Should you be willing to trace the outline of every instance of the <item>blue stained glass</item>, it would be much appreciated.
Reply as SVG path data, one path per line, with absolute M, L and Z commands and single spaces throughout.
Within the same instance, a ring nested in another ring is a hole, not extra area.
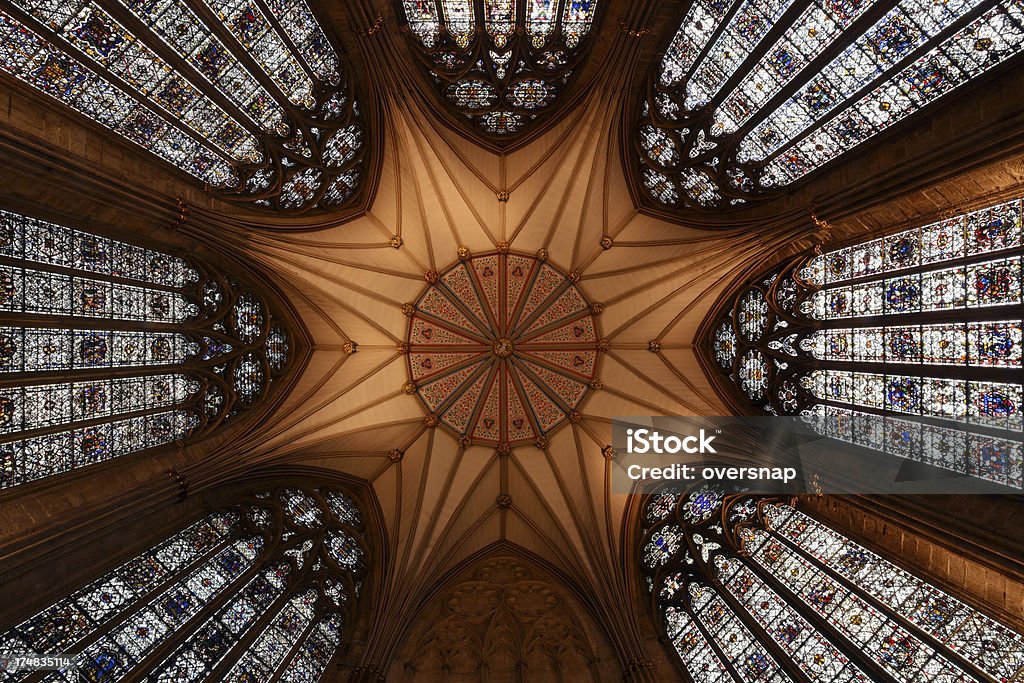
M 709 520 L 721 506 L 722 492 L 710 486 L 705 486 L 690 495 L 682 509 L 684 518 L 692 524 L 699 524 Z

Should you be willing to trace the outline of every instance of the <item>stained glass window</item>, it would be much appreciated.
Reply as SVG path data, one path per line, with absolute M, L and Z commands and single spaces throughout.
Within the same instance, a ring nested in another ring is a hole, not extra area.
M 95 0 L 15 0 L 0 10 L 0 70 L 148 151 L 228 197 L 278 209 L 301 210 L 342 204 L 354 194 L 364 156 L 362 124 L 352 86 L 342 75 L 341 59 L 304 0 L 202 0 L 205 8 L 191 7 L 182 0 L 161 0 L 154 2 L 116 2 L 103 6 Z
M 693 518 L 692 509 L 707 507 L 707 486 L 667 495 L 676 502 L 665 515 L 647 516 L 641 548 L 650 548 L 668 535 L 690 539 L 674 546 L 665 558 L 651 564 L 643 550 L 641 567 L 648 584 L 652 607 L 687 672 L 696 681 L 733 681 L 792 680 L 783 670 L 784 661 L 814 682 L 886 681 L 913 682 L 964 680 L 1010 681 L 1024 675 L 1024 636 L 885 559 L 783 501 L 722 492 L 716 500 L 722 514 Z M 647 505 L 659 508 L 669 499 L 657 492 Z
M 0 209 L 0 378 L 0 488 L 7 488 L 209 432 L 232 411 L 254 405 L 267 391 L 269 378 L 284 371 L 289 360 L 288 334 L 255 293 L 204 274 L 206 268 L 180 257 Z M 225 294 L 235 300 L 229 308 Z
M 265 497 L 250 497 L 210 515 L 135 558 L 124 563 L 0 635 L 0 658 L 70 652 L 75 653 L 74 668 L 51 673 L 41 681 L 116 681 L 131 677 L 154 681 L 243 681 L 279 679 L 307 683 L 318 681 L 339 649 L 340 637 L 359 592 L 367 566 L 356 505 L 344 494 L 329 488 L 275 492 Z M 280 505 L 291 495 L 303 495 L 322 521 L 313 527 L 303 524 Z M 345 538 L 348 556 L 361 558 L 359 563 L 334 562 L 337 551 L 322 540 L 325 533 Z M 327 514 L 340 496 L 355 510 L 354 520 L 340 520 Z M 31 680 L 31 671 L 5 672 L 5 681 Z M 150 658 L 160 649 L 165 655 Z
M 696 0 L 691 6 L 654 72 L 637 132 L 641 155 L 641 178 L 646 191 L 658 205 L 714 209 L 740 204 L 796 181 L 996 67 L 1016 59 L 1024 45 L 1024 10 L 1016 0 L 955 0 L 939 3 L 904 0 L 882 3 L 872 0 L 802 3 L 787 0 Z
M 444 98 L 458 111 L 489 135 L 503 137 L 517 134 L 553 104 L 583 57 L 594 23 L 598 0 L 403 0 L 402 6 L 416 50 Z
M 1020 435 L 1024 427 L 1024 386 L 1021 381 L 1024 322 L 1022 318 L 1022 204 L 1018 198 L 997 205 L 789 262 L 772 275 L 747 284 L 719 320 L 708 340 L 708 356 L 714 358 L 722 378 L 736 387 L 743 400 L 773 415 L 803 415 L 816 430 L 832 438 L 1019 489 L 1024 487 L 1024 453 Z

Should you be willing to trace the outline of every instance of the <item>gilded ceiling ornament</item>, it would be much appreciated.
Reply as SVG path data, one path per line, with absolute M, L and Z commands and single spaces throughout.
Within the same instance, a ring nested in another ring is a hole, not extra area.
M 653 340 L 648 343 L 648 351 L 655 353 L 659 353 L 662 348 L 660 341 Z
M 536 448 L 542 450 L 546 450 L 549 446 L 549 440 L 545 437 L 542 436 L 537 438 L 534 444 Z
M 460 246 L 457 251 L 457 255 L 460 260 L 465 260 L 471 257 L 471 250 L 466 246 Z
M 404 303 L 401 308 L 402 313 L 407 317 L 411 317 L 415 312 L 415 305 L 411 303 Z
M 591 312 L 595 315 L 600 315 L 604 310 L 604 304 L 597 302 L 591 302 Z
M 416 384 L 411 381 L 405 381 L 402 386 L 402 391 L 404 394 L 411 395 L 416 393 L 417 389 Z
M 393 248 L 398 249 L 403 245 L 403 240 L 401 236 L 397 235 L 393 235 L 388 239 L 389 245 Z
M 547 443 L 548 434 L 569 419 L 589 394 L 598 369 L 598 332 L 591 305 L 584 294 L 565 272 L 530 255 L 498 251 L 458 260 L 441 272 L 419 297 L 409 326 L 407 368 L 427 411 L 438 416 L 439 423 L 458 438 L 500 448 L 524 444 Z
M 501 508 L 507 508 L 511 507 L 512 503 L 512 498 L 508 493 L 503 493 L 498 496 L 496 500 L 497 505 Z
M 388 457 L 391 462 L 397 462 L 401 461 L 404 456 L 403 451 L 397 449 L 393 449 L 388 452 Z
M 612 445 L 607 445 L 602 448 L 602 453 L 603 457 L 607 460 L 614 460 L 617 455 L 617 451 Z
M 611 248 L 614 244 L 613 238 L 605 234 L 600 241 L 600 245 L 602 249 L 607 250 Z
M 426 271 L 424 277 L 427 282 L 433 284 L 438 281 L 439 275 L 437 271 L 432 269 Z
M 346 341 L 343 345 L 343 350 L 345 354 L 351 355 L 357 352 L 358 348 L 358 344 L 353 341 Z

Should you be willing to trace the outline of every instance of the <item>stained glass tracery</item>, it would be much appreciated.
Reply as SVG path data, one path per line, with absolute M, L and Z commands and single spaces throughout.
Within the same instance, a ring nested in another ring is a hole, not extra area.
M 1009 628 L 782 501 L 739 494 L 723 495 L 719 512 L 703 520 L 692 521 L 687 511 L 706 494 L 705 490 L 669 494 L 675 503 L 667 515 L 647 516 L 638 559 L 648 584 L 652 608 L 684 667 L 695 681 L 744 681 L 791 680 L 781 667 L 786 660 L 812 682 L 883 681 L 1016 680 L 1024 671 L 1024 636 Z M 666 556 L 648 551 L 667 536 L 683 538 Z M 666 494 L 657 493 L 648 505 L 660 508 Z
M 214 274 L 191 260 L 0 209 L 0 376 L 6 381 L 0 391 L 0 490 L 159 446 L 206 434 L 232 413 L 255 404 L 266 392 L 270 376 L 280 374 L 288 363 L 288 335 L 255 294 Z
M 365 155 L 362 123 L 353 89 L 339 56 L 304 0 L 205 0 L 194 7 L 181 0 L 142 3 L 98 0 L 15 0 L 0 11 L 0 70 L 44 93 L 232 199 L 277 209 L 303 210 L 341 205 L 355 195 Z M 256 70 L 249 68 L 243 55 L 251 58 Z
M 640 177 L 647 194 L 660 206 L 717 209 L 733 206 L 767 195 L 798 180 L 994 68 L 1017 58 L 1024 45 L 1024 10 L 1016 0 L 959 0 L 937 3 L 914 0 L 793 3 L 788 0 L 742 0 L 714 2 L 694 1 L 654 73 L 637 132 L 641 161 Z
M 453 107 L 489 135 L 503 137 L 517 134 L 553 104 L 582 59 L 594 22 L 598 0 L 402 0 L 404 15 L 418 53 L 441 93 Z
M 1019 489 L 1024 487 L 1022 348 L 1024 321 L 1021 316 L 1022 205 L 1015 200 L 794 261 L 775 273 L 750 282 L 718 321 L 707 345 L 722 377 L 737 388 L 745 401 L 769 414 L 803 416 L 817 432 L 838 440 Z
M 74 668 L 50 673 L 41 681 L 120 681 L 130 676 L 149 681 L 222 681 L 287 680 L 299 683 L 316 683 L 339 650 L 342 635 L 360 591 L 367 564 L 361 539 L 362 524 L 329 516 L 329 499 L 343 498 L 358 513 L 358 509 L 347 495 L 327 487 L 317 490 L 292 489 L 263 497 L 251 497 L 210 515 L 0 635 L 0 658 L 75 651 Z M 323 523 L 314 527 L 301 523 L 280 505 L 292 495 L 303 495 L 318 511 Z M 348 557 L 359 557 L 360 562 L 338 562 L 324 539 L 332 535 L 346 538 Z M 5 681 L 33 680 L 31 671 L 2 672 Z

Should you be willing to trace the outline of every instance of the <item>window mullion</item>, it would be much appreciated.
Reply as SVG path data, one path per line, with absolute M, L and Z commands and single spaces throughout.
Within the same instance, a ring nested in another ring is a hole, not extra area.
M 271 672 L 271 676 L 267 683 L 279 683 L 284 673 L 306 641 L 321 620 L 321 614 L 315 612 L 307 625 L 299 635 L 295 642 L 282 659 L 274 671 Z
M 165 578 L 160 584 L 141 596 L 137 596 L 128 609 L 123 609 L 109 620 L 99 625 L 85 637 L 68 646 L 65 650 L 80 653 L 132 617 L 162 593 L 189 576 L 200 566 L 215 556 L 237 540 L 239 536 L 230 534 L 211 549 L 174 573 Z M 107 578 L 120 567 L 132 562 L 138 558 L 133 558 L 110 570 L 99 578 L 83 586 L 76 593 Z M 48 674 L 40 672 L 32 675 L 25 683 L 35 683 L 44 679 Z
M 151 652 L 125 673 L 120 683 L 137 683 L 145 679 L 155 670 L 156 666 L 169 656 L 182 643 L 197 632 L 199 627 L 230 600 L 238 595 L 239 589 L 266 567 L 266 557 L 262 549 L 254 560 L 251 567 L 224 585 L 215 598 L 206 604 L 193 616 L 178 626 L 159 643 Z M 232 542 L 240 540 L 245 534 L 239 534 Z
M 320 543 L 314 541 L 314 554 L 307 558 L 307 562 L 296 570 L 289 578 L 288 584 L 282 592 L 247 629 L 224 656 L 222 661 L 208 672 L 204 680 L 213 682 L 225 680 L 226 675 L 238 662 L 243 654 L 248 652 L 252 643 L 260 637 L 264 631 L 281 613 L 287 606 L 291 600 L 312 587 L 302 588 L 303 583 L 310 573 L 308 567 L 310 562 L 314 561 L 315 553 L 319 551 Z M 318 620 L 315 610 L 303 634 Z
M 683 600 L 677 602 L 675 608 L 685 612 L 695 627 L 701 634 L 719 660 L 736 683 L 744 681 L 743 677 L 739 674 L 730 658 L 725 654 L 717 640 L 710 632 L 692 604 L 692 600 L 688 592 L 690 581 L 681 589 L 684 593 Z M 664 624 L 665 616 L 664 611 L 665 605 L 659 606 L 658 616 Z M 675 646 L 671 639 L 667 639 L 667 633 L 666 638 L 674 651 Z M 706 584 L 705 589 L 715 591 L 716 589 Z M 658 591 L 658 581 L 655 579 L 655 591 Z M 685 573 L 687 570 L 684 566 L 679 569 Z M 682 658 L 677 654 L 677 661 L 682 662 Z M 684 663 L 683 668 L 687 669 Z M 663 575 L 663 571 L 659 576 Z
M 1021 382 L 1024 378 L 1024 371 L 1020 368 L 998 368 L 986 366 L 940 365 L 921 363 L 916 364 L 860 361 L 854 360 L 844 361 L 834 360 L 830 361 L 820 360 L 813 365 L 815 369 L 835 370 L 895 376 L 904 376 L 928 378 L 956 379 L 1003 383 L 1010 381 Z
M 712 117 L 724 100 L 749 74 L 752 68 L 758 63 L 765 59 L 768 52 L 776 43 L 795 23 L 808 8 L 804 3 L 794 2 L 777 18 L 773 18 L 773 25 L 750 51 L 746 58 L 737 67 L 717 91 L 703 107 L 704 111 L 701 118 L 705 120 Z M 765 110 L 768 104 L 759 109 Z M 806 69 L 811 68 L 809 63 Z
M 790 588 L 759 562 L 744 558 L 746 566 L 760 578 L 781 597 L 791 607 L 849 659 L 865 672 L 872 676 L 873 681 L 885 681 L 896 683 L 895 677 L 877 663 L 874 659 L 838 630 L 826 618 L 808 605 Z
M 730 589 L 722 584 L 721 579 L 716 576 L 715 580 L 716 590 L 735 615 L 749 630 L 755 636 L 755 640 L 773 656 L 780 667 L 792 680 L 810 683 L 811 680 L 788 653 L 764 630 L 760 624 L 737 599 Z M 708 566 L 707 571 L 711 574 L 716 574 L 714 567 Z
M 245 112 L 203 75 L 184 57 L 172 46 L 168 44 L 138 17 L 115 0 L 94 0 L 119 22 L 131 31 L 133 35 L 170 65 L 189 83 L 222 109 L 236 122 L 259 140 L 264 132 L 263 124 Z M 241 164 L 233 159 L 233 165 L 237 168 Z M 212 34 L 216 35 L 210 26 L 206 25 Z
M 196 286 L 188 287 L 181 287 L 169 285 L 154 281 L 136 279 L 68 266 L 63 266 L 43 261 L 35 261 L 14 256 L 0 255 L 0 266 L 5 266 L 27 270 L 58 273 L 66 276 L 97 280 L 110 283 L 127 285 L 143 289 L 154 289 L 170 293 L 176 293 L 188 298 L 196 300 L 201 299 L 201 293 L 194 290 Z
M 722 18 L 684 75 L 669 88 L 674 90 L 682 88 L 685 93 L 685 87 L 692 79 L 697 68 L 701 66 L 709 57 L 712 48 L 730 25 L 734 17 L 745 3 L 745 0 L 736 0 Z M 673 42 L 677 32 L 683 28 L 680 26 L 673 35 Z M 687 15 L 682 21 L 686 21 Z M 696 2 L 700 0 L 692 0 Z
M 931 647 L 940 656 L 944 657 L 961 669 L 979 680 L 991 680 L 988 675 L 958 653 L 951 649 L 907 619 L 895 609 L 891 608 L 855 583 L 847 579 L 831 569 L 815 557 L 804 551 L 801 547 L 773 529 L 765 529 L 770 537 L 783 543 L 800 557 L 816 567 L 832 580 L 845 587 L 891 620 L 896 622 L 910 633 Z
M 275 31 L 294 57 L 305 71 L 313 84 L 316 91 L 320 89 L 316 87 L 320 81 L 320 77 L 308 62 L 304 54 L 292 40 L 290 34 L 286 31 L 276 15 L 270 11 L 265 0 L 252 0 L 263 13 L 267 19 L 270 25 L 270 30 Z M 311 6 L 309 11 L 313 12 Z M 318 97 L 318 101 L 322 98 Z
M 249 51 L 224 24 L 214 11 L 210 8 L 204 0 L 188 4 L 203 22 L 206 29 L 224 45 L 236 59 L 266 91 L 286 113 L 293 129 L 300 126 L 300 122 L 304 117 L 296 115 L 296 108 L 292 103 L 288 96 L 266 72 Z M 303 131 L 307 144 L 312 142 L 308 135 L 308 131 Z M 269 139 L 264 138 L 264 142 L 269 142 Z
M 146 111 L 159 118 L 164 124 L 175 129 L 183 136 L 189 138 L 198 143 L 199 147 L 219 157 L 231 166 L 238 165 L 231 154 L 212 144 L 188 126 L 182 124 L 179 118 L 155 102 L 148 99 L 134 87 L 122 80 L 119 76 L 95 61 L 64 37 L 12 3 L 5 3 L 4 11 L 11 13 L 21 22 L 42 38 L 43 42 L 50 44 L 111 84 L 125 97 L 133 101 Z M 94 125 L 104 125 L 74 109 L 75 115 Z M 125 137 L 126 141 L 136 144 L 131 140 Z M 162 157 L 164 163 L 171 163 Z
M 865 33 L 887 13 L 897 6 L 900 0 L 880 0 L 844 30 L 833 43 L 824 48 L 821 53 L 805 65 L 801 71 L 768 100 L 759 107 L 749 120 L 738 128 L 733 135 L 736 142 L 744 139 L 757 125 L 774 112 L 800 89 L 816 76 L 858 38 Z
M 778 148 L 770 153 L 763 159 L 752 163 L 757 166 L 765 166 L 787 149 L 795 146 L 834 119 L 841 115 L 880 85 L 890 81 L 892 76 L 915 62 L 930 51 L 958 32 L 964 27 L 981 16 L 995 5 L 995 0 L 989 0 L 980 4 L 943 28 L 886 70 L 884 74 L 864 86 L 847 97 L 837 106 L 820 118 L 814 121 L 796 135 L 782 142 Z M 737 142 L 743 139 L 737 137 Z
M 0 446 L 13 442 L 32 439 L 58 433 L 81 430 L 116 422 L 167 412 L 186 411 L 193 407 L 187 397 L 185 401 L 158 407 L 151 407 L 84 420 L 77 420 L 73 418 L 67 422 L 34 429 L 12 432 L 0 436 Z

